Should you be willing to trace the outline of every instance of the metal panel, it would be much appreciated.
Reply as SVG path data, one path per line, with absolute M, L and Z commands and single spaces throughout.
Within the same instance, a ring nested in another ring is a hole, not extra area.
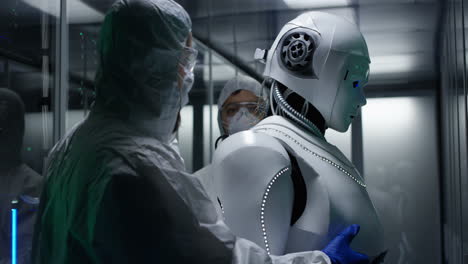
M 443 110 L 442 119 L 446 119 L 443 136 L 445 158 L 443 163 L 444 169 L 444 209 L 445 262 L 459 264 L 466 262 L 466 255 L 468 251 L 468 232 L 467 228 L 468 206 L 466 201 L 468 197 L 467 140 L 467 70 L 466 53 L 467 55 L 465 29 L 467 25 L 465 21 L 467 0 L 451 0 L 446 3 L 447 7 L 444 21 L 442 45 L 444 51 L 441 65 L 442 79 L 442 94 L 441 101 Z
M 60 0 L 60 16 L 57 23 L 58 24 L 56 38 L 56 52 L 55 81 L 53 105 L 53 111 L 54 115 L 53 122 L 53 139 L 55 143 L 65 134 L 66 126 L 67 101 L 68 93 L 68 77 L 69 61 L 68 56 L 69 52 L 68 45 L 68 32 L 67 9 L 67 0 Z

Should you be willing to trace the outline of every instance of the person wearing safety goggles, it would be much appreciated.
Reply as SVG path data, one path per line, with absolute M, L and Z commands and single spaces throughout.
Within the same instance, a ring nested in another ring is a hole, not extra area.
M 268 112 L 268 101 L 260 83 L 253 78 L 243 75 L 239 75 L 227 81 L 221 91 L 217 101 L 218 109 L 218 124 L 220 135 L 214 144 L 216 149 L 223 140 L 236 133 L 250 129 L 267 116 Z M 213 202 L 219 214 L 222 214 L 218 198 L 213 185 L 215 175 L 212 174 L 211 167 L 211 163 L 194 173 L 200 180 Z
M 268 102 L 264 92 L 262 92 L 262 85 L 257 81 L 250 77 L 239 75 L 226 83 L 219 96 L 218 101 L 218 124 L 221 136 L 216 142 L 216 147 L 219 142 L 219 140 L 224 139 L 235 133 L 249 129 L 255 125 L 267 116 L 268 108 Z

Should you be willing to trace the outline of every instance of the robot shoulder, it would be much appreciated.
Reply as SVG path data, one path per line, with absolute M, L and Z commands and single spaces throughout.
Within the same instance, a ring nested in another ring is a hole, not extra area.
M 278 140 L 262 132 L 244 131 L 231 136 L 224 141 L 216 151 L 212 165 L 212 169 L 215 192 L 227 225 L 237 235 L 248 239 L 262 246 L 265 240 L 264 233 L 261 228 L 260 212 L 266 211 L 264 225 L 271 231 L 268 235 L 270 239 L 268 243 L 273 254 L 284 252 L 285 244 L 290 227 L 291 215 L 294 199 L 293 183 L 291 179 L 290 159 L 288 153 Z
M 213 159 L 213 165 L 216 166 L 219 164 L 230 163 L 241 165 L 241 163 L 248 163 L 259 164 L 263 166 L 277 163 L 285 166 L 290 164 L 289 156 L 286 150 L 278 140 L 271 136 L 264 133 L 247 130 L 232 135 L 223 141 L 219 148 L 215 151 Z
M 262 191 L 274 177 L 280 174 L 290 174 L 291 163 L 287 152 L 278 140 L 268 135 L 262 133 L 250 131 L 245 131 L 233 135 L 224 141 L 215 152 L 212 164 L 212 170 L 215 189 L 219 192 L 226 194 L 237 188 L 242 189 L 249 189 L 252 191 Z

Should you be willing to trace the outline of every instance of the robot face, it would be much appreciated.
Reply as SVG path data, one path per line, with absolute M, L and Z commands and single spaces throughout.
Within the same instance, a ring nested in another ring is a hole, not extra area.
M 369 63 L 368 58 L 356 56 L 350 56 L 347 61 L 347 66 L 343 68 L 345 70 L 344 77 L 338 89 L 330 120 L 328 126 L 340 132 L 344 132 L 348 130 L 350 123 L 359 115 L 359 108 L 366 104 L 366 100 L 363 89 L 368 83 L 369 69 Z

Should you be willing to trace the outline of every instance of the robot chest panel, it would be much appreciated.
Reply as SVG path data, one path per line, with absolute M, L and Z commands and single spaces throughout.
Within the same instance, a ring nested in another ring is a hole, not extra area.
M 383 230 L 373 205 L 366 190 L 364 182 L 354 167 L 349 166 L 350 162 L 343 162 L 332 154 L 311 144 L 304 144 L 302 148 L 293 147 L 294 151 L 299 158 L 298 163 L 301 173 L 305 180 L 307 191 L 307 203 L 305 212 L 298 222 L 299 225 L 309 223 L 319 223 L 322 229 L 327 229 L 326 233 L 322 233 L 323 239 L 328 242 L 345 228 L 350 225 L 355 224 L 359 224 L 361 228 L 359 235 L 354 239 L 352 245 L 353 249 L 357 250 L 371 256 L 376 256 L 385 251 L 383 234 Z M 328 206 L 317 206 L 317 201 Z M 316 228 L 315 233 L 324 232 Z M 310 210 L 316 210 L 312 213 Z M 316 209 L 320 208 L 320 212 Z

